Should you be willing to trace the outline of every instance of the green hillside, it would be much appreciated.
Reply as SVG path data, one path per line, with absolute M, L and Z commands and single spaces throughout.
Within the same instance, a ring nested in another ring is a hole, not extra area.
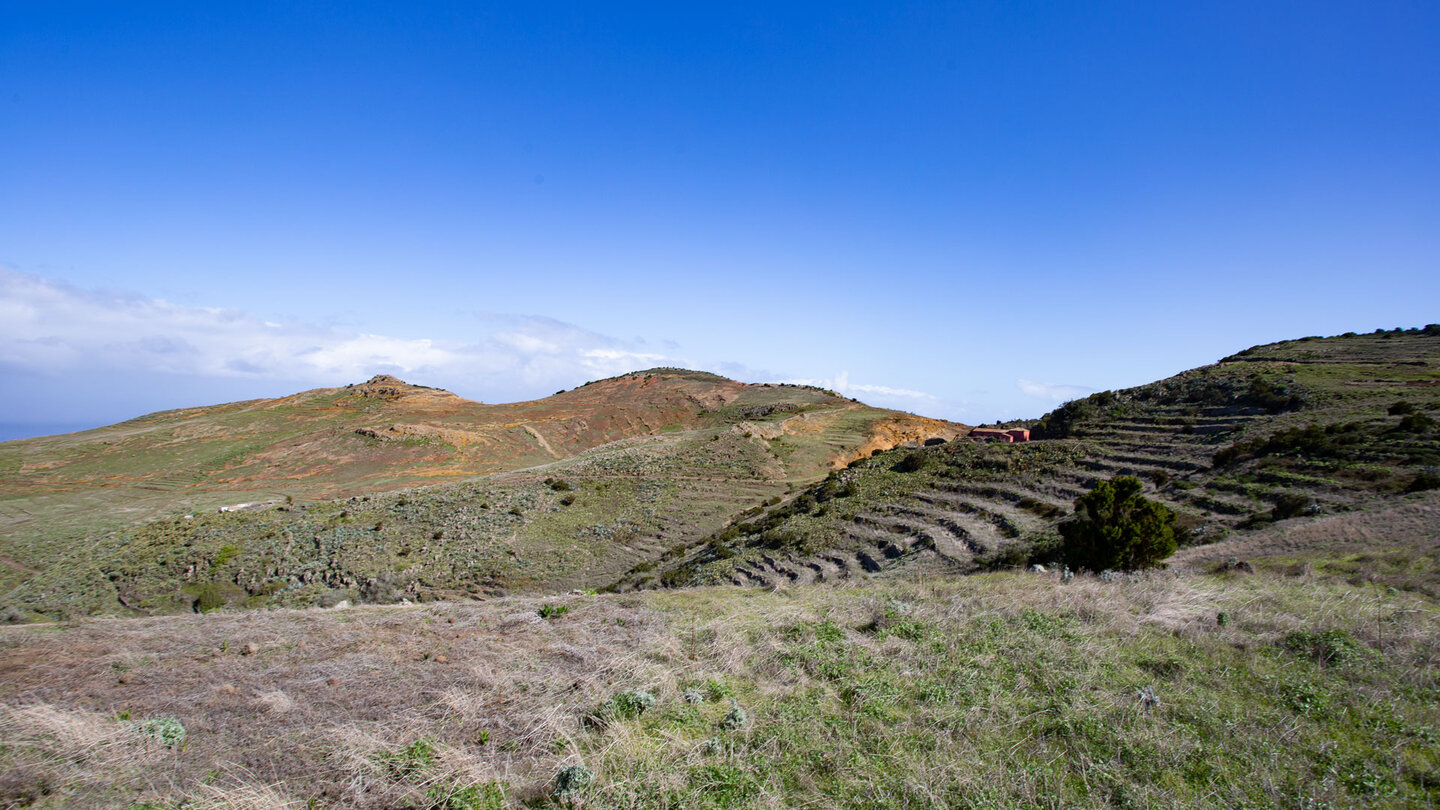
M 747 385 L 702 372 L 658 368 L 600 381 L 535 402 L 490 406 L 387 378 L 285 398 L 157 414 L 87 433 L 0 444 L 0 512 L 8 518 L 0 542 L 0 610 L 36 618 L 111 613 L 136 615 L 208 609 L 461 598 L 524 591 L 592 589 L 609 585 L 636 564 L 656 563 L 726 524 L 736 515 L 813 482 L 867 447 L 960 434 L 963 426 L 870 407 L 809 386 Z
M 1292 341 L 1250 348 L 1217 363 L 1137 388 L 1102 392 L 1066 404 L 1038 420 L 1011 425 L 1030 427 L 1037 440 L 1021 444 L 962 442 L 878 454 L 835 474 L 784 504 L 736 522 L 661 570 L 632 572 L 623 586 L 663 583 L 800 584 L 917 566 L 938 572 L 964 572 L 1055 560 L 1058 522 L 1071 514 L 1073 501 L 1103 479 L 1129 474 L 1145 481 L 1146 495 L 1178 512 L 1183 545 L 1197 546 L 1258 530 L 1275 521 L 1366 510 L 1440 485 L 1440 326 Z

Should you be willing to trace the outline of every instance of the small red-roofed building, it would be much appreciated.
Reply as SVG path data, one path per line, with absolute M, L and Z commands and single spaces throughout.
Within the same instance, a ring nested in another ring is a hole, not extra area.
M 1030 441 L 1030 433 L 1028 429 L 1007 429 L 975 428 L 966 436 L 973 440 L 988 440 L 1009 443 Z

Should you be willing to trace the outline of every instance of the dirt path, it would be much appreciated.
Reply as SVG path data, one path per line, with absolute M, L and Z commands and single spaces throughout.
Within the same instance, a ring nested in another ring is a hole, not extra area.
M 532 436 L 543 449 L 553 457 L 557 459 L 561 458 L 560 454 L 555 451 L 544 437 L 534 428 L 528 424 L 521 427 Z
M 33 575 L 37 575 L 42 573 L 38 570 L 27 566 L 6 556 L 0 555 L 0 563 L 26 573 Z

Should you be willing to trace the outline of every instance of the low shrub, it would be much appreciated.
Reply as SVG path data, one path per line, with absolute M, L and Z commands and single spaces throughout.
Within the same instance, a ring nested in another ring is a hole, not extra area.
M 920 471 L 924 467 L 925 459 L 924 454 L 917 452 L 913 452 L 907 454 L 891 468 L 893 471 L 901 473 L 911 473 Z
M 384 752 L 375 757 L 375 762 L 397 779 L 406 779 L 430 770 L 436 764 L 438 753 L 434 740 L 422 737 L 397 750 Z
M 1373 656 L 1373 652 L 1347 632 L 1339 629 L 1316 630 L 1300 630 L 1289 633 L 1281 641 L 1281 646 L 1293 654 L 1311 659 L 1324 665 L 1337 665 L 1367 660 Z
M 1277 521 L 1299 516 L 1310 513 L 1314 511 L 1314 503 L 1309 497 L 1293 493 L 1284 493 L 1277 498 L 1270 514 L 1270 519 Z
M 1433 490 L 1440 489 L 1440 476 L 1428 473 L 1421 473 L 1415 477 L 1405 489 L 1405 493 L 1415 493 Z
M 1399 423 L 1399 431 L 1421 434 L 1433 431 L 1437 426 L 1436 420 L 1423 413 L 1416 412 L 1404 416 Z
M 135 722 L 132 727 L 142 736 L 156 740 L 166 747 L 173 748 L 183 745 L 187 737 L 187 732 L 180 720 L 173 717 L 161 717 Z
M 593 772 L 583 766 L 577 765 L 561 769 L 556 775 L 552 796 L 563 803 L 571 803 L 592 786 L 595 780 L 595 776 Z
M 615 719 L 620 720 L 636 718 L 654 706 L 656 702 L 654 695 L 646 691 L 639 690 L 618 693 L 606 701 L 600 708 L 600 715 L 607 719 Z
M 1370 441 L 1371 436 L 1359 422 L 1342 424 L 1316 425 L 1280 431 L 1267 438 L 1237 442 L 1215 453 L 1212 464 L 1217 468 L 1230 466 L 1246 460 L 1274 455 L 1329 459 L 1352 457 L 1355 448 Z

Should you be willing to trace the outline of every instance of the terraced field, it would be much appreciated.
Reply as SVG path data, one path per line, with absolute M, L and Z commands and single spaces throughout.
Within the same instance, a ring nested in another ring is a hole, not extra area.
M 1139 388 L 1096 394 L 1037 420 L 1006 425 L 1031 427 L 1039 439 L 1020 445 L 967 442 L 878 453 L 763 514 L 748 516 L 700 544 L 665 570 L 633 572 L 615 585 L 622 589 L 694 582 L 774 586 L 916 570 L 964 572 L 1053 560 L 1058 522 L 1071 513 L 1073 501 L 1101 480 L 1132 475 L 1144 482 L 1146 495 L 1179 513 L 1184 545 L 1200 545 L 1263 528 L 1274 521 L 1360 511 L 1406 497 L 1440 465 L 1440 388 L 1440 327 L 1422 330 L 1308 339 L 1254 348 L 1224 361 Z M 1241 458 L 1226 462 L 1223 451 Z

